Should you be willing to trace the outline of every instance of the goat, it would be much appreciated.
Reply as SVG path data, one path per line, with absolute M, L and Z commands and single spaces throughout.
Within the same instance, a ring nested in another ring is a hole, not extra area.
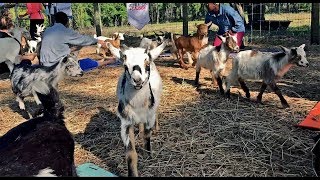
M 57 90 L 48 84 L 39 81 L 34 83 L 35 87 L 32 89 L 36 89 L 40 100 L 43 103 L 44 111 L 42 116 L 31 119 L 20 124 L 10 130 L 0 138 L 0 176 L 35 176 L 39 177 L 44 176 L 49 176 L 53 177 L 62 176 L 77 176 L 74 161 L 74 140 L 72 135 L 68 130 L 65 125 L 63 113 L 65 108 L 59 99 L 59 96 Z
M 226 34 L 226 37 L 221 36 L 217 36 L 222 40 L 222 43 L 219 51 L 215 46 L 209 45 L 200 50 L 199 53 L 198 59 L 196 65 L 196 71 L 195 86 L 199 85 L 199 79 L 201 68 L 209 69 L 212 75 L 212 81 L 214 86 L 220 85 L 219 86 L 219 87 L 221 94 L 225 94 L 222 88 L 222 82 L 220 74 L 221 72 L 225 67 L 227 58 L 231 52 L 239 52 L 239 47 L 237 44 L 237 40 L 235 35 Z
M 182 36 L 178 38 L 177 39 L 175 35 L 173 35 L 174 43 L 177 49 L 177 53 L 176 56 L 180 58 L 179 62 L 180 66 L 185 69 L 188 69 L 188 66 L 184 63 L 183 59 L 183 55 L 184 55 L 186 51 L 188 51 L 192 53 L 193 57 L 195 60 L 192 64 L 193 67 L 196 63 L 196 59 L 201 48 L 208 43 L 208 36 L 207 38 L 208 32 L 208 26 L 210 26 L 212 22 L 211 22 L 207 24 L 202 24 L 196 25 L 197 29 L 197 33 L 193 36 L 189 37 Z
M 15 66 L 11 74 L 11 80 L 10 78 L 13 93 L 16 95 L 16 99 L 19 103 L 19 107 L 21 110 L 25 110 L 25 105 L 23 99 L 28 96 L 33 95 L 33 96 L 38 106 L 41 102 L 38 97 L 35 90 L 32 85 L 34 81 L 43 81 L 47 83 L 47 84 L 51 84 L 54 88 L 57 88 L 57 84 L 64 78 L 65 74 L 72 76 L 82 76 L 83 74 L 81 69 L 75 56 L 73 55 L 69 55 L 63 59 L 50 67 L 38 65 L 34 66 L 23 64 L 19 64 Z
M 311 151 L 315 157 L 313 160 L 313 168 L 315 173 L 319 178 L 320 174 L 320 134 L 319 134 L 314 138 L 315 142 L 315 143 Z
M 259 51 L 253 50 L 242 51 L 238 53 L 232 61 L 232 69 L 230 73 L 226 76 L 224 84 L 226 90 L 226 94 L 227 98 L 230 98 L 230 86 L 235 83 L 235 80 L 239 82 L 246 95 L 247 98 L 250 98 L 250 91 L 243 80 L 250 79 L 262 80 L 262 85 L 259 93 L 257 97 L 257 102 L 261 103 L 262 95 L 265 90 L 268 86 L 277 94 L 281 101 L 283 108 L 289 107 L 287 102 L 282 95 L 281 91 L 276 84 L 279 79 L 283 77 L 286 72 L 294 65 L 302 66 L 303 67 L 307 67 L 309 64 L 306 58 L 306 54 L 304 48 L 305 44 L 300 45 L 302 46 L 296 47 L 292 47 L 291 49 L 281 46 L 282 52 L 272 53 L 264 53 Z
M 120 47 L 120 38 L 119 33 L 117 34 L 113 34 L 111 39 L 107 39 L 103 41 L 108 42 L 110 43 L 115 47 L 119 49 Z M 102 54 L 103 57 L 106 58 L 106 56 L 110 56 L 111 54 L 110 50 L 108 48 L 104 49 L 105 48 L 101 48 L 101 44 L 97 44 L 96 53 L 99 54 Z M 103 49 L 102 50 L 102 52 L 100 53 L 100 49 Z
M 36 26 L 37 30 L 35 34 L 37 35 L 35 36 L 41 37 L 42 36 L 42 32 L 43 32 L 45 28 L 44 24 L 38 25 L 37 23 Z
M 159 46 L 151 50 L 138 47 L 134 48 L 132 47 L 122 50 L 115 49 L 110 43 L 107 44 L 113 55 L 123 61 L 124 71 L 118 80 L 117 89 L 117 96 L 118 100 L 117 115 L 121 121 L 121 136 L 126 149 L 126 156 L 128 168 L 128 176 L 138 176 L 137 164 L 138 158 L 135 147 L 134 125 L 137 124 L 144 125 L 144 146 L 151 157 L 151 144 L 150 140 L 151 136 L 151 129 L 155 126 L 156 130 L 159 130 L 159 125 L 156 116 L 156 112 L 159 105 L 162 92 L 162 81 L 159 73 L 153 61 L 159 56 L 167 43 L 167 39 Z
M 11 73 L 15 64 L 19 64 L 21 60 L 19 59 L 18 55 L 20 54 L 24 54 L 25 49 L 27 44 L 27 40 L 31 38 L 29 31 L 28 31 L 24 28 L 18 28 L 11 29 L 10 33 L 12 34 L 12 37 L 0 38 L 0 46 L 1 44 L 0 53 L 0 63 L 5 62 L 7 65 Z

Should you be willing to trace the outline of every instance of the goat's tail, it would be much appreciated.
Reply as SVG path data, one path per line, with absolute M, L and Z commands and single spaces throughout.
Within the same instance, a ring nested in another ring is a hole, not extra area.
M 43 81 L 35 80 L 37 81 L 33 81 L 31 85 L 33 91 L 37 92 L 38 93 L 46 95 L 50 93 L 50 88 L 48 84 Z

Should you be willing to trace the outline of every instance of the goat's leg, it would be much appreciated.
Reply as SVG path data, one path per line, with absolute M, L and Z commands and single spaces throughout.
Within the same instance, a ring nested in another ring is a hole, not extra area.
M 156 133 L 160 131 L 159 120 L 159 119 L 157 114 L 155 117 L 155 131 Z
M 196 68 L 196 75 L 194 84 L 195 86 L 199 86 L 199 78 L 201 70 L 201 69 L 200 65 L 197 65 Z
M 145 128 L 143 123 L 139 123 L 139 138 L 142 139 L 143 139 L 144 135 L 144 130 Z
M 128 169 L 128 176 L 133 176 L 137 177 L 138 175 L 137 166 L 138 158 L 137 153 L 135 147 L 135 141 L 134 130 L 133 125 L 122 125 L 121 127 L 121 131 L 122 139 L 125 145 L 126 153 L 126 158 Z
M 262 104 L 262 96 L 267 87 L 267 84 L 264 82 L 262 82 L 262 84 L 260 88 L 260 91 L 257 97 L 257 102 Z
M 37 105 L 40 106 L 42 105 L 41 101 L 40 101 L 38 96 L 36 92 L 34 90 L 32 93 L 36 102 Z M 34 115 L 37 116 L 43 113 L 44 109 L 43 107 L 39 107 L 39 108 L 35 113 Z
M 148 151 L 148 155 L 151 157 L 152 157 L 151 154 L 151 134 L 152 130 L 148 124 L 146 123 L 145 122 L 144 129 L 145 127 L 144 132 L 144 149 Z
M 224 91 L 222 83 L 222 80 L 220 76 L 219 75 L 216 77 L 220 92 L 221 95 L 224 95 Z
M 190 65 L 194 63 L 193 59 L 190 53 L 188 52 L 186 52 L 188 59 L 188 64 L 190 64 Z
M 250 99 L 250 94 L 249 90 L 244 81 L 242 78 L 238 78 L 238 82 L 239 82 L 241 87 L 245 93 L 247 98 Z
M 273 82 L 269 84 L 269 85 L 273 91 L 277 94 L 280 100 L 283 107 L 284 108 L 286 108 L 291 107 L 289 105 L 283 96 L 280 90 L 276 84 L 277 83 Z
M 212 70 L 210 70 L 210 72 L 212 76 L 212 83 L 214 87 L 217 87 L 218 85 L 216 76 Z
M 18 96 L 17 95 L 16 100 L 19 104 L 20 111 L 21 110 L 25 110 L 25 105 L 23 99 L 25 98 Z
M 188 68 L 186 64 L 185 64 L 183 60 L 183 56 L 184 54 L 182 49 L 178 49 L 179 57 L 180 60 L 179 61 L 180 66 L 184 69 L 187 70 Z
M 192 52 L 193 60 L 192 66 L 194 67 L 196 65 L 198 56 L 199 56 L 199 52 Z

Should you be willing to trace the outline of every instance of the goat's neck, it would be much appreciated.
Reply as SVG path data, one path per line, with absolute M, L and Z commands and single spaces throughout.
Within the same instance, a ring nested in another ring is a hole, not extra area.
M 276 76 L 276 80 L 278 80 L 282 77 L 283 77 L 285 73 L 289 71 L 289 69 L 294 65 L 289 63 L 289 57 L 287 54 L 286 56 L 279 60 L 273 59 L 272 58 L 271 66 Z
M 64 78 L 65 74 L 65 64 L 61 62 L 53 68 L 50 73 L 49 76 L 51 79 L 49 80 L 53 86 L 53 87 L 57 87 L 58 82 L 59 82 Z
M 221 46 L 221 48 L 219 52 L 219 58 L 221 62 L 225 62 L 227 59 L 231 51 L 226 45 L 227 44 L 222 43 Z

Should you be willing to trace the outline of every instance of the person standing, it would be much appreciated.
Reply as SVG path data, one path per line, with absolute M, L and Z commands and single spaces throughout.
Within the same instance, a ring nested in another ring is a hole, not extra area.
M 237 45 L 242 49 L 244 48 L 243 45 L 243 38 L 245 34 L 245 30 L 244 21 L 243 19 L 237 11 L 230 6 L 219 3 L 208 3 L 207 6 L 208 11 L 205 18 L 205 22 L 206 24 L 210 22 L 211 22 L 219 27 L 217 28 L 219 28 L 213 43 L 214 46 L 220 46 L 222 42 L 218 36 L 218 35 L 222 35 L 226 33 L 232 34 L 236 34 L 237 40 L 238 41 Z
M 27 10 L 25 14 L 19 15 L 20 18 L 24 17 L 28 15 L 29 15 L 30 21 L 30 35 L 33 40 L 37 40 L 35 38 L 35 33 L 37 32 L 37 28 L 36 25 L 42 25 L 44 22 L 44 14 L 41 12 L 45 10 L 42 4 L 43 3 L 26 3 L 27 7 Z

